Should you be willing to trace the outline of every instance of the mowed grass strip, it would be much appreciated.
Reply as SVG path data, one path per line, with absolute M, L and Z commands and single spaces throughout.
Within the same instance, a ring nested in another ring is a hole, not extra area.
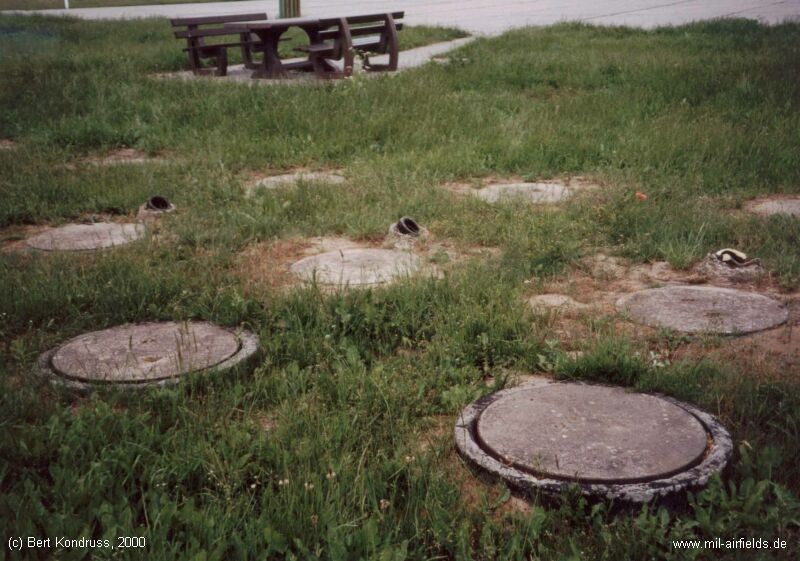
M 771 193 L 798 193 L 798 24 L 766 28 L 748 21 L 728 21 L 651 31 L 569 25 L 517 31 L 476 42 L 448 56 L 450 62 L 388 76 L 343 81 L 315 87 L 254 87 L 213 81 L 182 82 L 150 77 L 187 68 L 186 57 L 164 21 L 98 23 L 0 16 L 0 138 L 14 140 L 16 149 L 0 151 L 0 224 L 11 238 L 26 225 L 65 222 L 94 214 L 128 217 L 150 193 L 165 194 L 180 208 L 151 240 L 94 256 L 0 254 L 0 515 L 6 535 L 146 536 L 148 556 L 158 559 L 291 558 L 609 559 L 695 558 L 670 546 L 673 539 L 751 536 L 787 540 L 795 549 L 775 553 L 788 559 L 796 553 L 800 481 L 800 396 L 794 383 L 770 380 L 737 365 L 709 361 L 656 364 L 634 343 L 597 324 L 581 358 L 570 357 L 558 346 L 548 318 L 530 315 L 519 302 L 525 283 L 547 281 L 598 247 L 641 261 L 664 258 L 681 267 L 724 245 L 756 255 L 792 290 L 800 281 L 797 220 L 753 218 L 739 211 L 745 199 Z M 720 416 L 736 437 L 734 468 L 676 512 L 653 509 L 612 517 L 607 505 L 591 507 L 567 494 L 561 503 L 514 510 L 502 485 L 479 482 L 454 454 L 450 429 L 463 405 L 490 391 L 484 379 L 510 384 L 509 370 L 546 370 L 559 377 L 610 382 L 686 399 Z M 255 364 L 223 377 L 194 376 L 178 387 L 132 395 L 103 392 L 79 400 L 36 382 L 29 374 L 37 354 L 79 333 L 125 322 L 200 318 L 231 326 L 243 324 L 260 334 L 263 350 Z M 383 236 L 390 223 L 405 213 L 453 243 L 499 247 L 498 256 L 458 267 L 442 279 L 419 279 L 376 290 L 329 294 L 311 287 L 255 298 L 235 272 L 236 253 L 251 243 L 293 236 L 341 235 L 369 241 Z M 459 199 L 438 187 L 445 182 L 511 175 L 534 179 L 571 175 L 591 176 L 604 186 L 599 195 L 551 209 Z M 241 185 L 249 173 L 300 167 L 345 169 L 347 184 L 245 195 Z M 168 157 L 168 163 L 102 167 L 80 164 L 81 158 L 124 146 Z M 455 36 L 453 30 L 404 30 L 405 44 Z M 108 552 L 72 551 L 74 558 L 100 557 Z M 663 344 L 681 344 L 671 333 L 657 336 Z M 50 558 L 51 551 L 26 551 L 30 558 Z

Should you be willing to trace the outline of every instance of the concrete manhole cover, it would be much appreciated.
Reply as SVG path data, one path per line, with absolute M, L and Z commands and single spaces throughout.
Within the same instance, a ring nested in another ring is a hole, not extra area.
M 539 294 L 528 299 L 528 305 L 533 309 L 538 311 L 559 309 L 564 310 L 580 309 L 588 307 L 586 304 L 581 303 L 566 295 L 560 294 Z
M 473 195 L 489 203 L 512 200 L 523 200 L 527 202 L 540 204 L 555 203 L 565 200 L 575 193 L 571 188 L 559 183 L 499 183 L 489 185 L 480 189 L 474 189 L 469 192 Z
M 624 296 L 617 301 L 618 310 L 630 314 L 635 321 L 655 327 L 662 327 L 689 333 L 710 333 L 727 335 L 742 334 L 763 330 L 782 324 L 788 319 L 788 310 L 783 304 L 763 295 L 738 290 L 706 286 L 670 286 L 640 291 Z
M 311 256 L 294 263 L 290 268 L 293 273 L 308 281 L 315 280 L 322 284 L 331 285 L 364 286 L 389 282 L 396 278 L 410 275 L 421 267 L 420 258 L 408 252 L 383 249 L 346 249 L 339 251 L 333 251 Z
M 296 172 L 271 176 L 259 180 L 253 184 L 254 188 L 276 189 L 293 185 L 299 182 L 314 183 L 339 184 L 344 183 L 346 179 L 342 175 L 330 172 Z
M 746 204 L 746 208 L 753 213 L 766 216 L 773 215 L 786 215 L 800 218 L 800 196 L 777 196 L 768 198 L 750 201 Z
M 104 155 L 96 155 L 87 157 L 83 161 L 88 164 L 99 165 L 139 164 L 151 162 L 154 163 L 162 163 L 163 159 L 151 156 L 147 153 L 142 151 L 130 148 L 122 148 L 110 152 Z
M 143 385 L 174 380 L 184 374 L 206 369 L 225 370 L 252 355 L 257 348 L 257 338 L 249 332 L 234 332 L 206 322 L 160 322 L 156 323 L 130 324 L 81 335 L 42 355 L 39 360 L 39 370 L 68 384 L 83 387 L 106 383 L 125 385 Z
M 501 477 L 519 490 L 557 494 L 569 485 L 578 483 L 584 493 L 598 498 L 640 502 L 705 484 L 711 474 L 721 471 L 730 457 L 731 443 L 729 434 L 713 417 L 691 406 L 666 397 L 628 392 L 623 388 L 573 383 L 540 382 L 502 391 L 483 398 L 467 407 L 457 421 L 455 429 L 456 444 L 463 455 L 481 467 Z
M 145 228 L 142 224 L 119 223 L 95 223 L 93 224 L 70 224 L 48 230 L 26 240 L 26 244 L 31 248 L 44 251 L 87 251 L 103 249 L 126 244 L 141 238 L 145 233 Z

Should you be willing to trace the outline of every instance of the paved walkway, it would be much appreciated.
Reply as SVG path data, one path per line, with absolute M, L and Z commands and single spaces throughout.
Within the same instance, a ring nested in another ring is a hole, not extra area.
M 624 25 L 648 28 L 723 17 L 739 17 L 755 19 L 772 25 L 787 20 L 800 20 L 800 0 L 492 0 L 301 0 L 303 15 L 320 16 L 379 12 L 389 10 L 405 10 L 407 25 L 427 24 L 456 26 L 476 34 L 498 34 L 511 28 L 529 25 L 547 25 L 563 21 L 577 21 L 605 25 Z M 271 18 L 278 15 L 278 0 L 246 0 L 248 1 L 105 8 L 92 8 L 65 10 L 42 10 L 37 13 L 65 14 L 88 19 L 128 19 L 146 17 L 167 17 L 259 11 L 268 13 Z
M 336 83 L 323 80 L 317 80 L 312 73 L 293 72 L 293 77 L 289 79 L 252 79 L 252 70 L 248 70 L 241 64 L 229 66 L 227 76 L 221 77 L 206 75 L 196 75 L 190 70 L 155 74 L 154 77 L 163 79 L 222 81 L 229 82 L 246 83 L 250 85 L 284 86 L 299 85 L 320 85 Z M 436 43 L 403 51 L 399 59 L 398 67 L 399 71 L 415 68 L 423 65 L 435 58 L 442 57 L 448 52 L 464 45 L 474 40 L 475 36 L 471 36 L 447 42 Z M 361 68 L 361 63 L 357 60 L 353 71 L 360 76 L 377 77 L 385 74 L 380 72 L 368 73 Z M 375 55 L 370 57 L 370 61 L 374 64 L 388 64 L 390 55 Z M 342 68 L 342 61 L 328 61 L 340 71 Z M 286 63 L 299 62 L 305 58 L 292 58 L 282 61 Z

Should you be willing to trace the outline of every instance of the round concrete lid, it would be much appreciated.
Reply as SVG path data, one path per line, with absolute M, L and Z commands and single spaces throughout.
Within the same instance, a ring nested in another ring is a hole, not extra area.
M 316 279 L 320 284 L 335 285 L 361 286 L 388 282 L 397 277 L 409 275 L 420 268 L 420 259 L 415 255 L 407 252 L 382 249 L 345 249 L 340 251 L 332 251 L 308 257 L 293 264 L 290 269 L 295 274 L 309 281 Z
M 788 311 L 784 305 L 763 295 L 738 290 L 706 286 L 669 286 L 660 288 L 639 291 L 625 296 L 618 300 L 617 307 L 620 311 L 627 312 L 638 322 L 657 327 L 662 327 L 690 333 L 741 334 L 758 331 L 779 325 L 788 320 Z
M 26 240 L 27 245 L 32 248 L 45 251 L 85 251 L 102 249 L 129 243 L 142 237 L 145 232 L 145 228 L 142 224 L 119 223 L 95 223 L 93 224 L 69 224 L 43 232 Z
M 624 389 L 598 385 L 537 380 L 532 383 L 487 395 L 466 406 L 455 420 L 454 435 L 458 451 L 474 465 L 504 480 L 508 485 L 533 497 L 544 495 L 557 498 L 566 489 L 576 487 L 588 498 L 619 501 L 624 504 L 639 504 L 657 500 L 677 500 L 686 490 L 703 487 L 713 475 L 721 473 L 731 458 L 733 445 L 729 432 L 711 415 L 691 405 L 666 396 L 627 393 Z M 593 475 L 609 479 L 588 480 Z M 559 456 L 545 454 L 549 450 Z
M 556 203 L 568 198 L 574 193 L 564 185 L 556 183 L 511 183 L 509 184 L 492 184 L 480 189 L 473 190 L 471 194 L 491 203 L 511 199 L 520 199 L 535 203 Z
M 778 196 L 767 199 L 758 199 L 750 202 L 746 205 L 749 210 L 754 213 L 767 216 L 770 215 L 786 215 L 796 217 L 800 217 L 800 196 L 789 196 L 777 197 Z
M 345 182 L 346 178 L 340 174 L 329 172 L 304 172 L 299 172 L 270 176 L 262 179 L 255 183 L 254 187 L 272 189 L 293 185 L 300 182 L 313 183 L 340 184 Z
M 176 377 L 191 372 L 213 367 L 227 360 L 237 353 L 241 345 L 239 338 L 230 331 L 205 322 L 189 323 L 164 322 L 125 325 L 81 335 L 65 343 L 54 352 L 50 359 L 50 366 L 55 373 L 69 379 L 87 382 L 115 382 L 119 383 L 148 382 Z
M 484 410 L 477 423 L 478 438 L 486 450 L 505 462 L 530 473 L 563 480 L 612 483 L 643 482 L 663 478 L 699 463 L 707 448 L 708 436 L 704 426 L 690 413 L 678 406 L 652 395 L 628 393 L 622 388 L 573 384 L 553 384 L 542 386 L 523 386 L 495 401 Z

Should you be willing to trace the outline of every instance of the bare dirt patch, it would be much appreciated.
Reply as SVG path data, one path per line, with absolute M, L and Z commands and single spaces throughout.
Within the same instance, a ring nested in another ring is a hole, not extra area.
M 570 352 L 580 352 L 594 341 L 606 336 L 621 336 L 627 338 L 644 358 L 656 364 L 688 358 L 697 359 L 708 356 L 716 356 L 726 361 L 739 363 L 748 356 L 753 357 L 753 366 L 766 359 L 776 372 L 786 367 L 797 369 L 797 357 L 800 347 L 800 332 L 795 327 L 800 319 L 800 294 L 782 294 L 778 282 L 767 273 L 748 282 L 735 282 L 728 278 L 699 274 L 696 266 L 687 271 L 673 269 L 667 262 L 633 264 L 625 259 L 599 253 L 580 260 L 567 275 L 537 285 L 537 294 L 527 294 L 526 300 L 535 304 L 543 295 L 556 300 L 563 296 L 577 305 L 544 307 L 540 305 L 533 306 L 534 320 L 546 333 L 545 337 L 558 341 L 560 347 Z M 742 337 L 714 337 L 711 348 L 707 336 L 682 336 L 667 342 L 659 329 L 631 322 L 616 310 L 616 301 L 624 295 L 643 290 L 671 285 L 695 285 L 732 286 L 738 289 L 760 293 L 785 302 L 790 310 L 789 322 L 782 327 Z
M 378 245 L 367 241 L 359 242 L 343 237 L 318 237 L 306 238 L 297 237 L 260 242 L 247 247 L 237 257 L 234 271 L 245 281 L 245 291 L 259 297 L 267 296 L 271 292 L 285 290 L 293 286 L 302 284 L 303 281 L 290 271 L 292 264 L 306 257 L 328 252 L 363 248 L 378 247 Z
M 414 251 L 423 256 L 431 263 L 442 269 L 457 265 L 470 259 L 498 257 L 501 253 L 500 248 L 459 244 L 449 240 L 443 239 L 438 239 L 432 236 L 428 236 L 427 238 L 421 239 L 414 245 Z
M 728 342 L 720 350 L 721 355 L 730 361 L 742 360 L 742 355 L 747 355 L 750 363 L 758 370 L 762 369 L 779 377 L 790 377 L 791 381 L 797 383 L 800 372 L 800 325 L 796 322 L 771 330 L 757 333 L 733 342 Z
M 257 297 L 267 297 L 270 292 L 286 290 L 293 286 L 302 284 L 303 280 L 291 272 L 291 265 L 306 257 L 332 252 L 356 249 L 374 249 L 385 247 L 385 240 L 379 239 L 357 240 L 341 237 L 322 237 L 304 238 L 298 237 L 257 243 L 248 247 L 237 256 L 234 268 L 237 275 L 244 279 L 246 292 Z M 412 246 L 409 251 L 421 259 L 423 264 L 419 274 L 439 275 L 443 270 L 463 262 L 467 259 L 486 257 L 499 254 L 497 248 L 485 248 L 470 246 L 462 246 L 446 240 L 437 240 L 428 238 Z
M 28 238 L 37 235 L 52 228 L 47 225 L 15 225 L 0 230 L 0 252 L 28 252 L 30 249 L 24 241 Z
M 326 237 L 314 237 L 306 239 L 308 246 L 304 252 L 304 255 L 312 255 L 326 252 L 367 247 L 376 247 L 375 244 L 369 241 L 355 241 L 348 238 L 340 237 Z
M 265 432 L 270 432 L 274 430 L 277 426 L 277 422 L 275 413 L 261 411 L 254 414 L 253 419 L 257 427 L 261 430 Z
M 525 516 L 529 514 L 533 507 L 530 502 L 511 493 L 506 486 L 480 473 L 473 473 L 454 449 L 445 468 L 451 480 L 458 485 L 463 502 L 469 510 L 482 512 L 493 516 L 496 521 L 509 516 Z
M 759 379 L 797 384 L 800 380 L 800 303 L 800 295 L 792 295 L 786 303 L 790 313 L 789 319 L 785 324 L 776 328 L 736 338 L 715 338 L 708 340 L 701 340 L 678 349 L 675 354 L 675 359 L 698 360 L 706 358 L 727 364 L 735 364 L 738 370 Z
M 613 334 L 625 335 L 639 340 L 652 335 L 655 330 L 628 322 L 616 312 L 615 303 L 619 295 L 661 284 L 672 274 L 662 266 L 648 267 L 630 265 L 626 260 L 599 253 L 579 261 L 566 276 L 556 278 L 538 284 L 536 292 L 525 295 L 525 300 L 534 315 L 534 322 L 547 339 L 558 341 L 559 347 L 569 352 L 580 352 L 597 339 Z
M 624 259 L 607 255 L 602 252 L 580 259 L 567 276 L 553 279 L 539 286 L 539 294 L 531 294 L 527 299 L 534 307 L 555 308 L 571 313 L 581 313 L 595 311 L 610 313 L 615 313 L 614 303 L 622 294 L 659 286 L 669 283 L 693 283 L 695 278 L 692 274 L 674 270 L 667 263 L 661 262 L 634 265 Z M 548 298 L 541 298 L 544 294 Z
M 17 144 L 13 141 L 8 139 L 0 139 L 0 151 L 9 150 L 7 151 L 13 150 L 17 148 Z
M 297 280 L 288 268 L 292 263 L 308 254 L 307 250 L 311 247 L 310 241 L 300 238 L 260 242 L 247 247 L 237 256 L 234 268 L 235 273 L 244 280 L 246 293 L 262 297 L 267 296 L 271 290 L 279 290 L 297 284 Z
M 581 259 L 567 276 L 544 284 L 542 293 L 566 294 L 578 302 L 612 311 L 616 300 L 623 294 L 672 284 L 695 285 L 713 284 L 714 286 L 733 287 L 744 290 L 763 292 L 775 295 L 781 293 L 778 281 L 767 272 L 762 275 L 753 276 L 747 282 L 739 278 L 735 280 L 723 275 L 718 275 L 701 267 L 702 261 L 688 270 L 679 270 L 662 261 L 639 264 L 634 264 L 623 258 L 612 256 L 600 252 Z

